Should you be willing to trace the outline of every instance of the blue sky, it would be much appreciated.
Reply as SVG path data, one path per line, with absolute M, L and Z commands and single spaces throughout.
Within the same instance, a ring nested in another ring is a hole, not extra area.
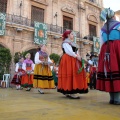
M 109 7 L 113 10 L 115 11 L 120 10 L 120 0 L 103 0 L 103 3 L 105 8 L 109 8 Z

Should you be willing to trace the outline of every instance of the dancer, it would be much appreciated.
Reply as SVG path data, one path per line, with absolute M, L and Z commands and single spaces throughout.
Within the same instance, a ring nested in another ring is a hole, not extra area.
M 27 53 L 25 57 L 27 58 L 24 60 L 24 65 L 26 66 L 24 66 L 26 73 L 26 75 L 22 78 L 21 85 L 26 88 L 26 91 L 30 91 L 31 89 L 32 86 L 33 88 L 33 77 L 34 65 L 33 61 L 30 59 L 31 55 L 30 53 Z
M 96 85 L 97 73 L 97 62 L 94 60 L 96 56 L 97 55 L 91 54 L 90 59 L 88 62 L 89 66 L 90 74 L 90 82 L 89 84 L 91 91 L 93 88 L 96 89 Z
M 44 93 L 43 89 L 51 89 L 55 87 L 53 78 L 51 69 L 50 68 L 50 64 L 52 64 L 52 62 L 49 57 L 46 51 L 46 45 L 42 44 L 41 43 L 39 51 L 35 54 L 35 62 L 34 77 L 34 86 L 35 88 L 39 88 L 38 92 L 41 94 L 45 94 Z
M 63 56 L 61 58 L 59 66 L 58 77 L 58 92 L 60 92 L 62 93 L 67 97 L 75 99 L 79 99 L 80 97 L 74 94 L 79 93 L 88 93 L 88 89 L 85 73 L 84 66 L 83 62 L 80 61 L 83 61 L 81 57 L 80 56 L 77 51 L 76 44 L 73 42 L 72 41 L 74 38 L 73 32 L 71 31 L 65 31 L 63 35 L 63 44 L 62 42 Z
M 16 86 L 16 90 L 22 90 L 23 88 L 21 86 L 21 80 L 23 76 L 24 74 L 25 76 L 25 70 L 24 65 L 23 61 L 24 63 L 24 58 L 22 57 L 20 58 L 18 63 L 16 63 L 15 74 L 11 82 L 11 84 L 17 85 Z
M 107 9 L 105 9 L 102 11 L 100 16 L 103 21 L 107 21 L 106 22 L 102 28 L 101 31 L 101 49 L 99 57 L 98 67 L 97 84 L 96 88 L 101 91 L 109 92 L 110 96 L 110 100 L 109 103 L 111 104 L 120 105 L 120 22 L 116 21 L 115 19 L 115 15 L 114 11 L 109 8 Z

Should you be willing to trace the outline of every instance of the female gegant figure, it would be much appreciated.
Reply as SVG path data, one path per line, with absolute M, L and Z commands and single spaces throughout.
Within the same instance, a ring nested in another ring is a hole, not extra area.
M 101 49 L 99 57 L 98 67 L 97 84 L 96 89 L 100 90 L 101 91 L 109 92 L 110 96 L 110 100 L 109 103 L 111 104 L 120 105 L 120 22 L 116 21 L 115 19 L 115 15 L 114 11 L 109 8 L 108 9 L 104 9 L 101 13 L 100 18 L 101 16 L 101 20 L 106 21 L 104 25 L 101 30 Z

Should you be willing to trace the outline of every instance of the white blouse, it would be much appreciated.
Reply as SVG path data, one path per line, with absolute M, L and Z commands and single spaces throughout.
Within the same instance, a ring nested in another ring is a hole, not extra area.
M 23 63 L 23 69 L 26 70 L 26 63 Z M 34 70 L 35 64 L 34 66 L 34 62 L 32 65 L 32 69 L 30 70 Z
M 67 43 L 63 43 L 62 46 L 64 49 L 66 54 L 68 54 L 68 55 L 73 57 L 76 58 L 77 56 L 78 55 L 74 52 L 73 51 L 71 45 L 70 45 Z
M 18 72 L 19 66 L 19 64 L 17 62 L 15 66 L 17 66 L 15 68 L 15 72 Z M 25 65 L 25 63 L 22 64 L 22 69 L 25 70 L 26 70 Z
M 39 60 L 39 53 L 38 51 L 35 55 L 35 59 L 33 60 L 35 60 L 35 64 L 40 64 L 41 63 L 42 65 L 42 62 L 43 61 Z M 51 63 L 52 63 L 52 62 L 48 56 L 48 62 Z

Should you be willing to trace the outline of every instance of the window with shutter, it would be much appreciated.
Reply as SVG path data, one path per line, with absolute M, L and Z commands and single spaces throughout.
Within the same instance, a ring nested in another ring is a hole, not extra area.
M 44 23 L 44 9 L 39 8 L 34 6 L 32 6 L 31 11 L 31 19 L 32 25 L 34 25 L 34 21 L 35 21 L 39 22 Z
M 89 24 L 89 35 L 92 36 L 96 36 L 96 26 L 95 25 Z
M 73 18 L 68 17 L 64 16 L 63 17 L 63 26 L 64 30 L 68 29 L 73 30 Z
M 0 0 L 0 12 L 2 13 L 6 13 L 7 9 L 7 0 Z

